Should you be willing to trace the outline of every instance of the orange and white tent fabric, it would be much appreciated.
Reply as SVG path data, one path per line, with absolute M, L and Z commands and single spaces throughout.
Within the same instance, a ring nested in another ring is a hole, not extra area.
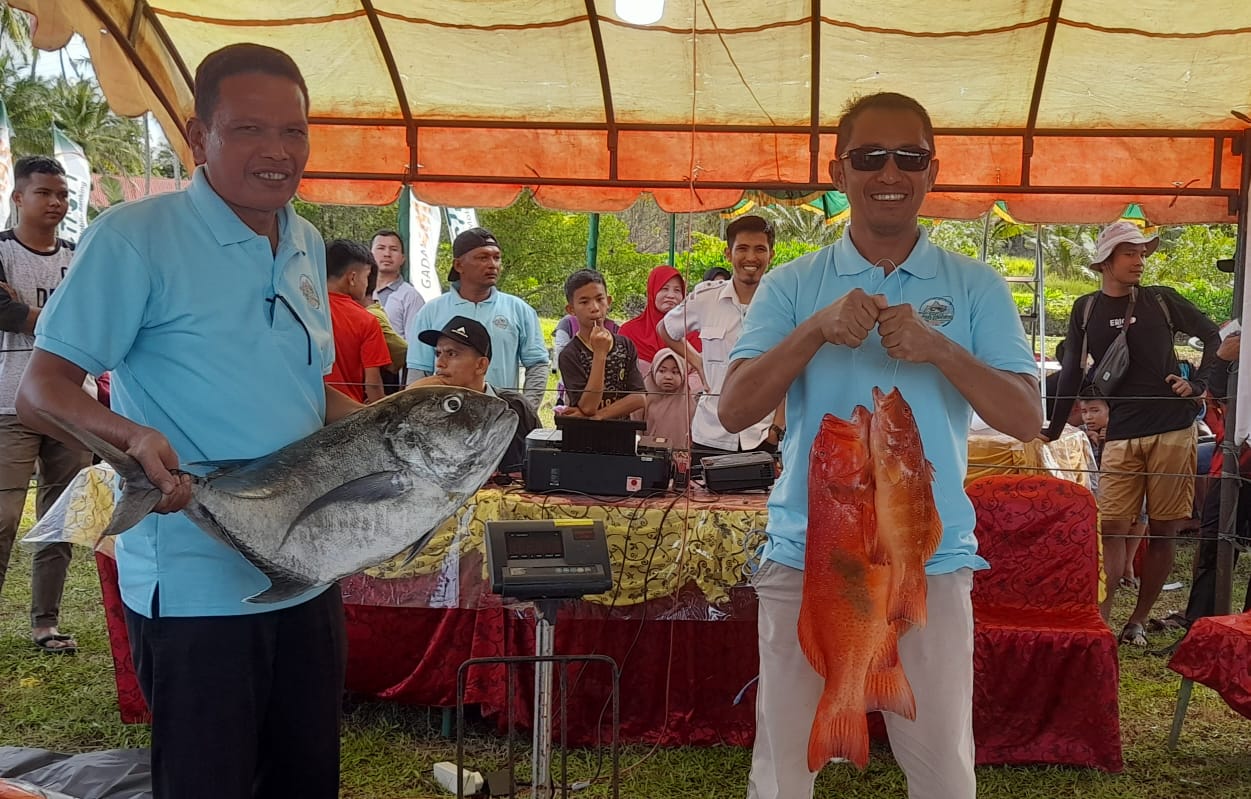
M 1251 111 L 1251 3 L 1241 0 L 1107 2 L 1103 0 L 980 0 L 976 2 L 784 0 L 665 0 L 660 21 L 647 26 L 624 22 L 616 0 L 14 0 L 9 4 L 37 15 L 36 46 L 55 49 L 82 33 L 108 100 L 121 115 L 153 111 L 187 162 L 183 122 L 191 114 L 193 69 L 206 54 L 232 42 L 255 41 L 284 49 L 296 59 L 310 86 L 313 153 L 301 196 L 316 202 L 386 203 L 407 183 L 432 205 L 506 206 L 527 186 L 548 207 L 588 211 L 619 211 L 647 191 L 670 212 L 732 207 L 747 189 L 826 189 L 840 110 L 854 95 L 892 89 L 913 95 L 928 107 L 939 130 L 940 184 L 922 212 L 935 217 L 974 217 L 1002 198 L 1022 222 L 1105 222 L 1136 202 L 1154 224 L 1233 220 L 1237 209 L 1244 124 Z

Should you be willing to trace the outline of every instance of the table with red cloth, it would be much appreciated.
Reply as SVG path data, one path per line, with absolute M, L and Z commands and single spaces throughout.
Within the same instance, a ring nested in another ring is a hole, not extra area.
M 440 531 L 417 559 L 401 568 L 396 561 L 342 581 L 349 638 L 348 689 L 359 695 L 418 705 L 455 705 L 457 668 L 469 657 L 534 654 L 534 619 L 528 606 L 505 605 L 488 591 L 481 539 L 486 520 L 590 517 L 604 520 L 614 567 L 614 590 L 608 594 L 562 604 L 555 629 L 555 653 L 569 655 L 598 653 L 612 657 L 622 669 L 622 740 L 670 745 L 750 745 L 754 735 L 754 690 L 736 705 L 735 699 L 757 673 L 756 598 L 747 581 L 748 563 L 762 539 L 765 517 L 765 495 L 713 495 L 694 490 L 690 496 L 621 499 L 531 495 L 508 489 L 486 488 Z M 1110 743 L 1116 758 L 1058 746 L 1044 752 L 1024 739 L 1010 709 L 997 702 L 987 712 L 985 690 L 974 699 L 979 763 L 1045 762 L 1119 769 L 1119 737 Z M 569 674 L 569 743 L 592 744 L 608 738 L 608 673 L 600 666 L 574 667 Z M 146 712 L 134 681 L 112 561 L 99 557 L 123 718 L 142 721 Z M 465 699 L 503 727 L 507 708 L 508 687 L 503 666 L 470 669 Z M 529 724 L 532 671 L 519 669 L 513 681 L 513 715 L 523 728 Z M 1047 674 L 977 672 L 978 683 L 1009 681 L 1023 703 L 1031 702 L 1033 683 Z M 1050 710 L 1060 720 L 1088 713 L 1087 697 L 1079 693 L 1068 706 Z M 1092 555 L 1089 564 L 1075 557 L 1076 568 L 1095 569 Z
M 1251 611 L 1239 614 L 1201 618 L 1195 621 L 1169 661 L 1169 668 L 1186 678 L 1214 689 L 1232 709 L 1251 720 Z

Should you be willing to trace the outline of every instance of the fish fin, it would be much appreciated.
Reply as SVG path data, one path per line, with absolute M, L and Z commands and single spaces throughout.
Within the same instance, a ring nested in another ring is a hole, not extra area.
M 162 492 L 148 478 L 143 468 L 135 458 L 96 435 L 74 424 L 38 409 L 37 414 L 50 423 L 66 431 L 112 467 L 122 479 L 122 489 L 109 523 L 101 535 L 112 536 L 128 530 L 149 514 L 162 498 Z
M 874 671 L 870 671 L 866 679 L 865 690 L 866 711 L 878 710 L 890 712 L 909 720 L 915 720 L 916 712 L 916 704 L 914 695 L 901 663 L 896 662 L 893 668 Z
M 927 584 L 924 570 L 906 570 L 891 599 L 888 615 L 888 621 L 904 621 L 919 628 L 925 626 L 927 618 Z
M 901 459 L 897 457 L 879 457 L 875 456 L 874 478 L 877 483 L 884 483 L 888 485 L 897 485 L 904 479 L 904 466 Z
M 234 459 L 232 460 L 200 461 L 187 464 L 180 468 L 189 473 L 201 476 L 210 477 L 220 475 L 239 467 L 252 462 L 252 459 Z
M 879 533 L 878 528 L 872 513 L 869 513 L 870 521 L 875 522 L 862 525 L 862 536 L 866 554 L 870 563 L 876 565 L 888 565 L 890 561 L 890 555 L 883 538 Z M 869 510 L 872 511 L 872 505 Z
M 807 759 L 809 771 L 815 773 L 832 759 L 838 757 L 845 758 L 862 770 L 867 766 L 869 757 L 869 736 L 866 712 L 863 708 L 855 707 L 841 711 L 837 708 L 835 694 L 826 690 L 819 701 L 810 734 Z
M 309 590 L 317 584 L 291 572 L 271 564 L 259 563 L 253 559 L 252 564 L 269 579 L 271 584 L 269 588 L 252 596 L 247 597 L 245 601 L 255 604 L 266 604 L 280 602 L 294 597 Z
M 430 530 L 421 537 L 407 550 L 407 554 L 405 558 L 398 568 L 402 569 L 417 557 L 429 541 L 434 530 Z
M 828 674 L 823 651 L 818 642 L 814 623 L 810 617 L 811 614 L 805 614 L 802 604 L 798 626 L 798 638 L 801 650 L 814 670 L 824 678 Z
M 872 655 L 868 667 L 868 673 L 890 670 L 899 665 L 898 641 L 900 636 L 909 629 L 907 624 L 903 622 L 895 622 L 890 625 L 890 630 L 884 637 L 876 652 Z
M 406 473 L 398 471 L 386 471 L 371 474 L 346 482 L 332 489 L 314 500 L 301 511 L 289 526 L 284 536 L 283 543 L 299 525 L 303 521 L 316 512 L 337 503 L 371 503 L 395 498 L 403 495 L 412 489 L 413 481 Z

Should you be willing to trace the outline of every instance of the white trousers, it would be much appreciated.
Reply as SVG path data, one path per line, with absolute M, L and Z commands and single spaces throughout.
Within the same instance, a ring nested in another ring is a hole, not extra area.
M 909 631 L 899 642 L 899 655 L 916 699 L 916 721 L 909 721 L 891 713 L 883 713 L 893 754 L 907 778 L 909 799 L 974 799 L 976 792 L 972 722 L 973 663 L 972 570 L 964 568 L 954 573 L 928 576 L 928 625 L 922 629 Z M 766 562 L 753 580 L 759 601 L 758 622 L 760 677 L 757 687 L 756 732 L 747 799 L 811 799 L 816 775 L 807 769 L 808 738 L 824 681 L 811 667 L 799 646 L 797 629 L 802 593 L 803 572 L 775 562 Z

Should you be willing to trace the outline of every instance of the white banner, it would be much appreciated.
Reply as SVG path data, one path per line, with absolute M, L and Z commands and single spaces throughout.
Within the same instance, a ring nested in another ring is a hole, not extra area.
M 439 208 L 420 201 L 410 192 L 409 201 L 409 263 L 410 269 L 409 280 L 426 302 L 442 294 L 439 276 L 436 271 L 436 265 L 442 220 Z
M 450 240 L 454 240 L 461 232 L 478 226 L 475 208 L 445 208 L 448 224 Z
M 1251 434 L 1251 348 L 1243 349 L 1239 348 L 1235 412 L 1235 438 L 1237 445 L 1246 442 Z M 1243 296 L 1241 300 L 1241 326 L 1244 331 L 1251 320 L 1251 283 L 1244 271 L 1243 284 Z M 1240 243 L 1244 258 L 1251 240 L 1251 226 L 1244 220 L 1240 226 L 1243 239 Z M 1242 208 L 1248 208 L 1247 201 L 1244 197 Z
M 13 170 L 13 163 L 10 138 L 11 130 L 6 108 L 2 99 L 0 99 L 0 229 L 7 228 L 11 210 L 11 196 L 15 186 Z
M 65 170 L 69 193 L 69 210 L 60 227 L 58 235 L 71 242 L 78 242 L 87 224 L 87 212 L 91 189 L 91 173 L 89 164 L 80 146 L 64 135 L 54 124 L 53 128 L 54 148 L 54 155 Z

